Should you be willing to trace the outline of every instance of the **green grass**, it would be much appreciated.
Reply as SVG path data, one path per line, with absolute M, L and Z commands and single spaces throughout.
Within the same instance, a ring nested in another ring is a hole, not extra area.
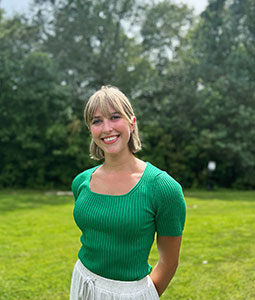
M 187 191 L 185 195 L 187 206 L 187 219 L 183 239 L 179 267 L 175 276 L 170 285 L 161 298 L 165 300 L 169 299 L 194 300 L 238 300 L 246 300 L 255 299 L 255 192 L 219 191 L 214 192 L 200 191 Z M 26 191 L 1 191 L 0 196 L 0 300 L 64 300 L 68 300 L 71 275 L 80 245 L 79 239 L 80 233 L 72 218 L 73 200 L 71 196 L 57 196 L 53 193 Z M 157 260 L 157 250 L 154 244 L 150 257 L 150 263 L 154 266 Z

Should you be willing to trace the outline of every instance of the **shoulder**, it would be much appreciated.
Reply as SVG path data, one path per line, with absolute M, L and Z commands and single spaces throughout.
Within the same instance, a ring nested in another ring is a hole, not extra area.
M 162 187 L 163 188 L 169 188 L 167 189 L 175 188 L 181 188 L 181 185 L 170 175 L 165 171 L 160 169 L 148 162 L 148 166 L 150 177 L 152 177 L 154 182 L 157 187 L 158 188 Z
M 91 173 L 92 169 L 96 168 L 94 167 L 95 168 L 91 168 L 84 171 L 75 176 L 75 177 L 72 182 L 72 186 L 75 185 L 81 181 L 85 180 L 89 175 Z
M 161 202 L 164 198 L 168 201 L 183 201 L 184 199 L 182 188 L 180 184 L 170 175 L 167 172 L 160 169 L 156 167 L 149 163 L 149 173 L 152 191 L 154 196 L 154 199 L 161 199 Z
M 79 189 L 82 183 L 86 181 L 87 180 L 89 180 L 90 176 L 93 172 L 98 166 L 96 166 L 88 169 L 80 173 L 73 179 L 72 184 L 72 190 L 74 195 L 75 201 L 77 198 L 79 193 Z
M 154 187 L 158 190 L 160 190 L 165 193 L 169 193 L 174 194 L 180 192 L 182 192 L 182 188 L 180 184 L 170 175 L 166 172 L 164 171 L 158 175 L 155 179 L 155 183 L 156 187 Z
M 146 172 L 147 176 L 147 178 L 149 178 L 153 180 L 155 180 L 156 177 L 160 174 L 164 172 L 164 171 L 151 164 L 150 162 L 147 162 Z
M 155 209 L 155 221 L 157 234 L 160 236 L 181 236 L 184 226 L 186 214 L 186 206 L 184 197 L 181 185 L 170 175 L 165 171 L 159 169 L 153 166 L 154 174 L 153 178 L 153 182 L 151 186 L 151 197 L 154 209 Z

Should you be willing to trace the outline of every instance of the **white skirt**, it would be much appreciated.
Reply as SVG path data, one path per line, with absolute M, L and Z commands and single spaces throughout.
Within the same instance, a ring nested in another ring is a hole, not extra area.
M 78 260 L 75 265 L 72 276 L 70 296 L 70 300 L 155 300 L 159 299 L 157 291 L 149 275 L 140 280 L 136 281 L 120 281 L 108 279 L 100 276 L 90 271 Z

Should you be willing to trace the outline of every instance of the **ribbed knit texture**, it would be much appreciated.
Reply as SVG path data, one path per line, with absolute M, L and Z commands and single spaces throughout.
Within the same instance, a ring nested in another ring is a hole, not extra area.
M 141 279 L 150 273 L 151 267 L 148 263 L 148 257 L 154 238 L 155 232 L 162 236 L 178 236 L 182 235 L 185 220 L 186 208 L 181 186 L 168 174 L 148 162 L 143 174 L 138 183 L 126 194 L 117 196 L 99 194 L 91 191 L 89 186 L 91 175 L 99 166 L 87 170 L 76 176 L 72 184 L 72 188 L 75 200 L 74 210 L 73 213 L 75 221 L 82 232 L 81 241 L 82 245 L 80 250 L 78 256 L 84 266 L 93 272 L 101 276 L 111 279 L 129 281 L 137 280 Z

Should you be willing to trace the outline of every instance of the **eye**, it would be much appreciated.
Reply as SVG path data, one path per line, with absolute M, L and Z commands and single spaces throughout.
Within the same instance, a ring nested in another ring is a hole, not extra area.
M 95 125 L 100 123 L 102 121 L 99 119 L 94 119 L 96 120 L 92 120 L 92 125 Z
M 113 120 L 116 120 L 121 118 L 121 116 L 119 115 L 114 115 L 110 118 Z

